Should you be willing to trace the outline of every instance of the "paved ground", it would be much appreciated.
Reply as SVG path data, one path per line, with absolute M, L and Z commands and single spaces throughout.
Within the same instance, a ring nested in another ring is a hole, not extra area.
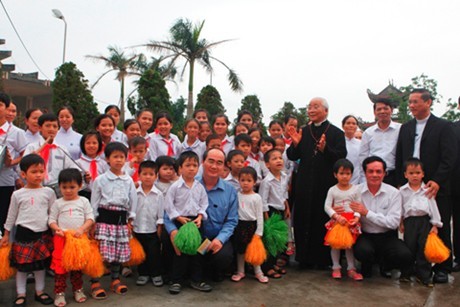
M 214 290 L 210 293 L 201 293 L 185 286 L 180 294 L 173 296 L 168 293 L 167 286 L 156 288 L 151 284 L 141 287 L 135 286 L 135 277 L 126 278 L 129 290 L 126 296 L 121 296 L 111 293 L 106 301 L 97 301 L 90 299 L 82 305 L 78 305 L 73 301 L 69 288 L 67 292 L 68 306 L 127 306 L 131 307 L 142 306 L 239 306 L 330 306 L 339 304 L 345 306 L 460 306 L 460 273 L 451 274 L 449 283 L 444 285 L 437 285 L 432 289 L 421 286 L 415 282 L 407 284 L 400 284 L 396 278 L 390 280 L 378 276 L 359 282 L 355 282 L 347 278 L 337 281 L 329 277 L 329 272 L 323 271 L 300 271 L 293 267 L 288 269 L 288 274 L 279 280 L 272 280 L 266 285 L 261 284 L 249 276 L 241 282 L 237 283 L 227 280 L 220 283 L 212 283 Z M 13 279 L 0 283 L 0 306 L 10 306 L 15 296 L 15 284 Z M 33 285 L 28 285 L 28 306 L 42 306 L 33 301 Z M 53 279 L 47 277 L 46 284 L 47 292 L 52 293 L 53 285 Z M 105 277 L 102 284 L 108 287 L 109 278 Z M 85 289 L 88 290 L 89 284 L 85 282 Z

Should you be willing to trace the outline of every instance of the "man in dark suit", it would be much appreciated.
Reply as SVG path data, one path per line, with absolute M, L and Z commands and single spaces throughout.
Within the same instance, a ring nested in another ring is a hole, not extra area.
M 439 118 L 431 114 L 432 97 L 429 91 L 425 89 L 414 89 L 409 96 L 409 109 L 415 118 L 401 126 L 398 139 L 396 155 L 396 169 L 399 176 L 401 186 L 404 182 L 403 171 L 403 164 L 409 157 L 417 157 L 423 162 L 425 170 L 425 176 L 427 192 L 426 193 L 428 197 L 435 197 L 443 225 L 439 230 L 438 235 L 448 248 L 451 249 L 451 233 L 450 222 L 452 214 L 452 207 L 450 191 L 450 177 L 456 161 L 457 155 L 457 141 L 451 123 L 445 120 Z M 435 273 L 433 280 L 436 283 L 447 283 L 449 274 L 452 267 L 452 256 L 449 259 L 442 263 L 435 265 L 433 269 Z
M 453 240 L 453 251 L 454 261 L 452 271 L 455 272 L 460 272 L 460 188 L 460 155 L 457 155 L 457 159 L 455 167 L 451 177 L 452 200 L 453 212 L 452 210 L 453 218 L 453 232 L 452 236 Z M 457 139 L 457 143 L 460 151 L 460 121 L 453 122 L 454 131 L 456 135 Z M 460 96 L 458 99 L 458 107 L 460 110 Z

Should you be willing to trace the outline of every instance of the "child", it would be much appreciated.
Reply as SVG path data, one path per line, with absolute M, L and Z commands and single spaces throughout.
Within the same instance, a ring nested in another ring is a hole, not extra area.
M 288 184 L 287 175 L 282 172 L 284 166 L 284 162 L 280 151 L 276 149 L 272 149 L 265 153 L 264 158 L 266 165 L 270 172 L 262 181 L 259 188 L 259 193 L 262 198 L 264 206 L 264 215 L 266 219 L 273 214 L 277 213 L 286 219 L 290 219 L 290 209 L 287 201 L 288 197 Z M 277 278 L 281 278 L 280 274 L 285 274 L 286 271 L 275 265 L 275 259 L 271 256 L 264 265 L 264 268 L 268 277 Z
M 141 135 L 141 130 L 139 122 L 135 119 L 129 119 L 124 122 L 123 129 L 123 133 L 125 134 L 125 138 L 123 144 L 124 142 L 125 146 L 129 147 L 129 144 L 130 140 Z
M 45 175 L 44 161 L 39 155 L 31 154 L 23 157 L 20 163 L 21 175 L 27 182 L 24 188 L 18 190 L 13 193 L 7 219 L 5 225 L 5 232 L 0 242 L 1 246 L 7 245 L 9 241 L 9 235 L 15 225 L 16 231 L 10 255 L 10 264 L 17 269 L 16 278 L 16 283 L 17 297 L 14 302 L 14 306 L 26 306 L 26 283 L 27 273 L 34 272 L 35 280 L 35 300 L 43 304 L 48 305 L 53 303 L 53 299 L 44 292 L 45 284 L 45 269 L 47 260 L 51 255 L 52 245 L 47 223 L 48 219 L 48 211 L 56 199 L 54 191 L 41 185 Z
M 94 127 L 96 131 L 100 133 L 103 143 L 103 148 L 102 152 L 104 152 L 104 150 L 105 146 L 111 142 L 116 141 L 113 137 L 114 133 L 115 129 L 116 131 L 116 122 L 110 115 L 104 114 L 97 116 L 94 123 Z M 121 141 L 117 141 L 118 142 L 124 142 L 124 136 Z
M 148 142 L 150 142 L 151 136 L 150 137 L 149 132 L 152 128 L 153 124 L 153 111 L 149 109 L 141 109 L 136 115 L 136 120 L 139 122 L 140 126 L 140 135 L 145 138 Z
M 236 136 L 240 134 L 248 134 L 249 129 L 247 125 L 243 123 L 238 123 L 234 126 L 233 131 L 233 135 Z
M 209 122 L 210 117 L 209 112 L 205 109 L 197 109 L 193 112 L 193 116 L 192 117 L 197 120 L 201 123 L 205 122 Z
M 245 160 L 244 167 L 249 166 L 253 167 L 256 171 L 258 175 L 258 181 L 260 182 L 261 178 L 262 178 L 259 164 L 258 160 L 255 159 L 250 156 L 251 150 L 251 146 L 252 142 L 251 137 L 247 134 L 240 134 L 234 138 L 235 148 L 236 149 L 240 150 L 244 153 Z
M 285 117 L 284 124 L 284 134 L 283 136 L 285 140 L 286 146 L 290 146 L 292 142 L 292 141 L 289 135 L 289 131 L 290 127 L 294 127 L 295 130 L 297 130 L 298 126 L 298 121 L 296 117 L 292 115 L 288 115 Z
M 163 156 L 159 156 L 156 160 L 156 165 L 158 169 L 158 177 L 155 183 L 156 188 L 160 190 L 165 197 L 169 188 L 177 179 L 177 167 L 176 162 L 173 157 Z
M 248 133 L 251 139 L 251 151 L 250 151 L 253 155 L 253 159 L 256 159 L 257 161 L 257 155 L 259 155 L 259 144 L 262 137 L 262 132 L 260 129 L 256 128 L 251 128 Z
M 111 137 L 112 140 L 118 142 L 123 142 L 125 141 L 125 137 L 122 131 L 118 130 L 118 124 L 119 126 L 121 112 L 118 106 L 114 105 L 110 105 L 105 108 L 104 114 L 109 115 L 113 118 L 114 122 L 114 129 L 113 133 Z
M 110 264 L 111 276 L 112 280 L 110 289 L 117 294 L 125 294 L 128 290 L 127 286 L 121 283 L 119 275 L 121 263 L 127 262 L 130 258 L 129 237 L 128 227 L 131 227 L 133 220 L 136 216 L 137 198 L 136 189 L 132 180 L 128 175 L 123 172 L 128 152 L 127 148 L 120 142 L 112 142 L 107 145 L 105 149 L 105 156 L 110 168 L 107 172 L 97 177 L 94 183 L 91 198 L 91 202 L 96 220 L 94 238 L 99 241 L 99 249 L 104 260 Z M 104 299 L 108 296 L 105 291 L 101 286 L 98 279 L 92 279 L 91 291 L 93 299 Z
M 198 155 L 200 163 L 201 164 L 203 154 L 205 150 L 205 143 L 199 140 L 198 136 L 200 131 L 201 123 L 197 120 L 192 118 L 186 121 L 184 127 L 184 132 L 187 134 L 182 145 L 182 151 L 194 151 Z
M 216 134 L 210 134 L 206 139 L 206 150 L 208 150 L 214 148 L 220 149 L 221 147 L 221 141 L 220 137 Z
M 55 141 L 57 144 L 62 145 L 67 149 L 73 159 L 75 160 L 79 158 L 81 154 L 80 146 L 79 146 L 82 135 L 78 132 L 74 131 L 72 126 L 74 122 L 75 115 L 74 114 L 74 110 L 68 106 L 64 106 L 59 109 L 57 113 L 60 128 L 56 136 Z
M 248 128 L 249 129 L 253 127 L 254 123 L 254 117 L 252 113 L 250 111 L 246 110 L 242 110 L 242 111 L 238 113 L 237 119 L 237 123 L 241 123 L 245 124 Z
M 78 195 L 78 192 L 82 185 L 82 177 L 79 170 L 70 168 L 61 171 L 59 175 L 58 181 L 63 197 L 56 200 L 50 209 L 48 224 L 55 234 L 54 239 L 54 250 L 52 254 L 52 262 L 51 267 L 55 273 L 55 296 L 54 305 L 60 307 L 65 306 L 66 302 L 65 298 L 66 280 L 69 273 L 75 300 L 78 303 L 86 302 L 87 298 L 83 290 L 82 271 L 75 271 L 67 272 L 62 266 L 62 254 L 65 242 L 65 230 L 74 230 L 75 232 L 73 236 L 78 238 L 87 233 L 94 223 L 94 217 L 91 205 L 87 199 Z
M 271 136 L 274 140 L 275 139 L 279 137 L 282 137 L 283 133 L 283 125 L 280 121 L 274 120 L 272 120 L 269 124 L 268 133 L 269 131 L 270 138 Z
M 191 286 L 200 291 L 209 292 L 213 288 L 202 281 L 202 271 L 200 255 L 189 255 L 183 254 L 174 246 L 174 239 L 177 232 L 180 227 L 188 222 L 194 222 L 199 229 L 201 227 L 202 221 L 207 219 L 206 210 L 208 206 L 208 199 L 206 191 L 202 184 L 195 179 L 198 169 L 198 156 L 193 151 L 186 151 L 180 155 L 178 160 L 179 172 L 182 174 L 179 180 L 172 184 L 166 195 L 165 204 L 165 224 L 170 235 L 173 246 L 176 251 L 173 262 L 174 263 L 169 291 L 172 294 L 177 294 L 181 292 L 183 280 L 186 273 L 190 269 Z
M 37 142 L 42 138 L 40 134 L 38 122 L 38 119 L 43 113 L 40 108 L 31 108 L 33 109 L 28 109 L 25 114 L 24 120 L 26 127 L 27 128 L 25 133 L 27 141 L 28 144 Z
M 269 173 L 269 171 L 263 158 L 266 152 L 267 152 L 272 149 L 274 149 L 276 144 L 274 139 L 272 137 L 268 136 L 263 136 L 260 140 L 260 142 L 258 146 L 260 149 L 260 155 L 262 158 L 259 157 L 259 165 L 261 170 L 261 174 L 262 178 L 265 178 Z
M 147 159 L 148 148 L 147 147 L 147 142 L 142 136 L 137 136 L 130 139 L 129 143 L 129 147 L 128 162 L 126 162 L 127 169 L 126 170 L 130 173 L 136 188 L 139 187 L 139 171 L 138 173 L 139 164 Z
M 164 112 L 159 112 L 155 118 L 156 128 L 158 131 L 158 135 L 152 138 L 152 142 L 150 143 L 150 147 L 152 155 L 152 160 L 156 160 L 156 158 L 162 155 L 170 156 L 174 158 L 178 157 L 182 149 L 181 143 L 176 135 L 171 133 L 173 125 L 172 117 L 168 113 Z
M 238 179 L 239 178 L 239 174 L 241 170 L 244 166 L 245 160 L 243 152 L 240 150 L 231 150 L 227 156 L 226 159 L 226 164 L 230 171 L 229 175 L 223 180 L 225 180 L 231 184 L 236 190 L 236 191 L 240 191 L 240 183 Z
M 416 158 L 409 158 L 404 165 L 404 176 L 409 182 L 400 188 L 400 193 L 402 197 L 403 208 L 402 212 L 403 218 L 400 228 L 404 235 L 404 240 L 406 244 L 411 251 L 415 262 L 415 274 L 418 282 L 428 287 L 433 287 L 432 276 L 432 264 L 427 261 L 424 254 L 424 250 L 427 238 L 429 233 L 438 233 L 437 229 L 443 226 L 435 199 L 427 197 L 425 185 L 423 182 L 424 174 L 422 162 Z M 408 281 L 412 272 L 408 271 L 401 271 L 401 281 Z
M 234 148 L 232 136 L 231 137 L 227 135 L 229 123 L 228 117 L 223 113 L 215 115 L 214 119 L 213 126 L 214 133 L 218 135 L 221 141 L 220 149 L 224 151 L 224 153 L 227 155 L 230 150 Z
M 79 195 L 86 197 L 89 201 L 91 198 L 91 192 L 93 183 L 96 178 L 107 171 L 109 167 L 105 159 L 101 158 L 102 144 L 102 139 L 99 133 L 95 131 L 89 131 L 83 135 L 80 141 L 80 146 L 82 154 L 80 158 L 75 162 L 78 164 L 87 172 L 90 174 L 91 180 L 85 188 L 79 192 Z
M 201 142 L 206 142 L 207 137 L 212 134 L 211 126 L 209 122 L 205 121 L 207 122 L 200 122 L 200 126 L 199 139 Z
M 286 143 L 284 138 L 280 136 L 280 137 L 275 138 L 275 148 L 279 150 L 283 153 L 284 167 L 283 171 L 288 175 L 289 180 L 291 179 L 293 171 L 295 166 L 295 162 L 290 160 L 287 158 L 286 149 Z
M 359 217 L 359 213 L 353 213 L 349 205 L 354 202 L 361 203 L 361 196 L 359 190 L 359 186 L 350 183 L 354 167 L 352 163 L 346 159 L 338 159 L 334 165 L 333 169 L 334 175 L 338 182 L 337 184 L 329 189 L 325 202 L 325 210 L 331 219 L 326 225 L 326 229 L 330 230 L 336 222 L 342 225 L 348 225 L 355 240 L 360 233 Z M 347 275 L 355 281 L 359 281 L 363 280 L 363 276 L 356 271 L 354 260 L 353 250 L 351 248 L 344 251 L 347 259 Z M 338 279 L 342 278 L 340 260 L 340 250 L 331 248 L 332 268 L 332 278 Z M 339 214 L 335 212 L 334 207 L 343 207 L 344 213 Z
M 254 188 L 257 178 L 257 172 L 251 167 L 244 167 L 239 174 L 239 180 L 241 187 L 241 191 L 238 192 L 238 204 L 239 202 L 238 212 L 239 220 L 234 232 L 234 241 L 236 246 L 237 258 L 237 273 L 230 278 L 234 281 L 237 282 L 245 277 L 245 260 L 244 260 L 246 249 L 252 238 L 255 235 L 262 237 L 263 233 L 263 225 L 264 221 L 263 216 L 263 204 L 260 195 L 254 192 Z M 254 271 L 256 279 L 262 283 L 268 283 L 268 278 L 264 275 L 260 266 L 254 266 Z
M 137 267 L 139 275 L 136 284 L 140 286 L 145 285 L 151 279 L 155 287 L 161 287 L 164 283 L 160 272 L 161 264 L 160 241 L 163 225 L 164 201 L 163 193 L 157 189 L 154 185 L 157 175 L 157 167 L 154 161 L 144 161 L 140 163 L 138 170 L 139 178 L 141 183 L 137 190 L 138 204 L 136 212 L 136 218 L 133 225 L 134 236 L 138 239 L 146 254 L 145 261 Z

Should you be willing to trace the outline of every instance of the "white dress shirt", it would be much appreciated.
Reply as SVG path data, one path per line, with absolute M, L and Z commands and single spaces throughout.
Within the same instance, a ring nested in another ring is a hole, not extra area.
M 202 184 L 198 180 L 194 180 L 192 187 L 188 187 L 181 176 L 178 180 L 171 185 L 166 194 L 165 205 L 165 211 L 170 219 L 173 220 L 180 216 L 196 216 L 202 213 L 202 220 L 207 220 L 207 215 L 206 210 L 208 206 L 208 199 L 206 191 Z
M 415 191 L 409 186 L 409 183 L 406 184 L 400 188 L 400 193 L 402 198 L 403 208 L 403 215 L 404 219 L 409 217 L 422 216 L 428 215 L 430 218 L 430 223 L 435 226 L 439 228 L 443 226 L 438 208 L 436 202 L 434 198 L 429 199 L 426 195 L 426 189 L 424 183 L 421 188 Z
M 288 198 L 288 177 L 285 173 L 281 172 L 281 176 L 280 180 L 274 177 L 272 173 L 269 173 L 261 182 L 259 188 L 259 193 L 262 199 L 264 206 L 264 212 L 269 211 L 269 206 L 277 210 L 285 210 L 285 202 Z
M 39 131 L 34 134 L 31 131 L 27 130 L 26 129 L 25 134 L 27 141 L 28 144 L 34 143 L 38 142 L 43 139 Z
M 66 130 L 61 127 L 58 132 L 56 136 L 54 141 L 56 144 L 64 146 L 67 149 L 71 156 L 74 160 L 79 159 L 81 154 L 80 141 L 82 136 L 81 134 L 74 131 L 71 126 L 68 130 Z
M 354 138 L 354 137 L 350 139 L 346 137 L 345 136 L 346 144 L 347 154 L 346 158 L 353 164 L 354 168 L 353 174 L 352 177 L 350 181 L 351 184 L 358 184 L 360 180 L 361 167 L 360 163 L 359 154 L 361 142 L 361 140 Z
M 226 178 L 224 180 L 231 184 L 235 189 L 237 192 L 240 191 L 241 187 L 238 178 L 235 178 L 230 172 Z
M 420 158 L 420 146 L 423 133 L 427 122 L 431 114 L 426 118 L 421 120 L 416 120 L 416 127 L 414 144 L 414 148 L 413 157 L 418 158 Z
M 133 221 L 134 232 L 139 233 L 153 233 L 157 232 L 157 225 L 163 224 L 164 206 L 164 198 L 163 193 L 154 186 L 153 185 L 152 189 L 146 194 L 143 189 L 141 184 L 137 190 L 138 203 L 136 213 L 136 218 L 134 222 Z
M 192 145 L 188 145 L 187 140 L 183 140 L 185 141 L 181 143 L 182 147 L 181 152 L 188 151 L 192 151 L 196 153 L 198 155 L 199 159 L 199 164 L 203 163 L 202 162 L 203 155 L 206 150 L 206 146 L 205 142 L 202 142 L 198 139 L 196 139 L 194 143 Z
M 5 145 L 13 159 L 19 156 L 20 153 L 24 151 L 28 143 L 27 142 L 24 131 L 6 121 L 0 128 L 6 133 L 0 136 L 0 144 Z M 18 177 L 16 171 L 16 166 L 6 167 L 3 163 L 0 167 L 0 186 L 3 187 L 11 186 L 15 186 L 15 181 Z
M 90 166 L 92 161 L 95 160 L 96 162 L 98 176 L 104 173 L 110 168 L 106 160 L 102 158 L 101 158 L 100 154 L 93 159 L 89 157 L 84 154 L 82 154 L 80 158 L 81 159 L 76 160 L 76 163 L 80 165 L 85 171 L 90 172 Z M 94 182 L 95 178 L 92 178 L 89 184 L 86 186 L 84 190 L 88 191 L 92 191 L 92 186 Z
M 150 146 L 152 159 L 155 160 L 160 156 L 164 155 L 168 156 L 168 145 L 165 138 L 164 138 L 160 135 L 156 136 L 158 137 L 152 137 L 151 139 Z M 172 157 L 176 159 L 180 154 L 182 150 L 182 145 L 179 139 L 176 135 L 172 134 L 170 134 L 170 140 L 172 140 L 173 153 Z

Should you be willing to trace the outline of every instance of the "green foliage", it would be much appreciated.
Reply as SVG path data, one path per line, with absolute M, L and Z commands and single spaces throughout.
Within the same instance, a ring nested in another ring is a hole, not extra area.
M 222 101 L 219 93 L 216 88 L 211 85 L 206 85 L 208 86 L 203 87 L 197 97 L 197 103 L 194 109 L 205 109 L 209 112 L 211 119 L 215 115 L 220 113 L 224 113 L 227 111 L 222 104 Z M 188 111 L 187 114 L 188 116 Z
M 170 96 L 165 86 L 165 82 L 158 71 L 151 69 L 147 69 L 142 75 L 140 79 L 137 81 L 138 89 L 138 96 L 135 98 L 130 97 L 128 100 L 128 110 L 134 115 L 138 110 L 147 109 L 153 110 L 154 114 L 160 111 L 164 111 L 171 112 L 171 107 Z
M 447 107 L 448 109 L 442 116 L 442 118 L 452 122 L 459 121 L 460 119 L 459 103 L 458 103 L 457 103 L 450 98 L 449 98 L 447 103 Z M 459 98 L 459 102 L 460 102 L 460 96 Z
M 240 114 L 241 111 L 246 110 L 252 113 L 254 121 L 254 122 L 258 123 L 262 121 L 263 115 L 263 114 L 259 98 L 255 95 L 247 95 L 242 99 L 241 103 L 241 107 L 237 110 L 237 117 L 239 113 Z M 236 125 L 237 118 L 236 116 L 234 122 Z
M 184 134 L 183 130 L 186 118 L 184 112 L 185 114 L 186 108 L 186 101 L 182 96 L 175 101 L 171 106 L 171 113 L 170 113 L 173 119 L 174 124 L 172 129 L 172 133 L 176 134 L 181 139 L 183 139 L 184 135 Z
M 97 108 L 97 104 L 93 101 L 93 97 L 88 85 L 88 81 L 84 77 L 83 73 L 79 70 L 77 68 L 75 64 L 71 62 L 68 62 L 61 65 L 56 71 L 54 80 L 51 84 L 53 92 L 52 108 L 55 113 L 63 106 L 69 106 L 73 108 L 75 112 L 75 119 L 74 126 L 75 130 L 81 133 L 83 133 L 93 126 L 89 124 L 99 113 Z
M 272 120 L 277 120 L 283 123 L 284 123 L 285 118 L 287 115 L 291 115 L 295 116 L 298 120 L 298 127 L 305 126 L 308 122 L 308 118 L 307 114 L 306 109 L 305 107 L 297 109 L 295 107 L 291 102 L 285 102 L 282 108 L 276 113 L 272 116 L 271 117 Z

